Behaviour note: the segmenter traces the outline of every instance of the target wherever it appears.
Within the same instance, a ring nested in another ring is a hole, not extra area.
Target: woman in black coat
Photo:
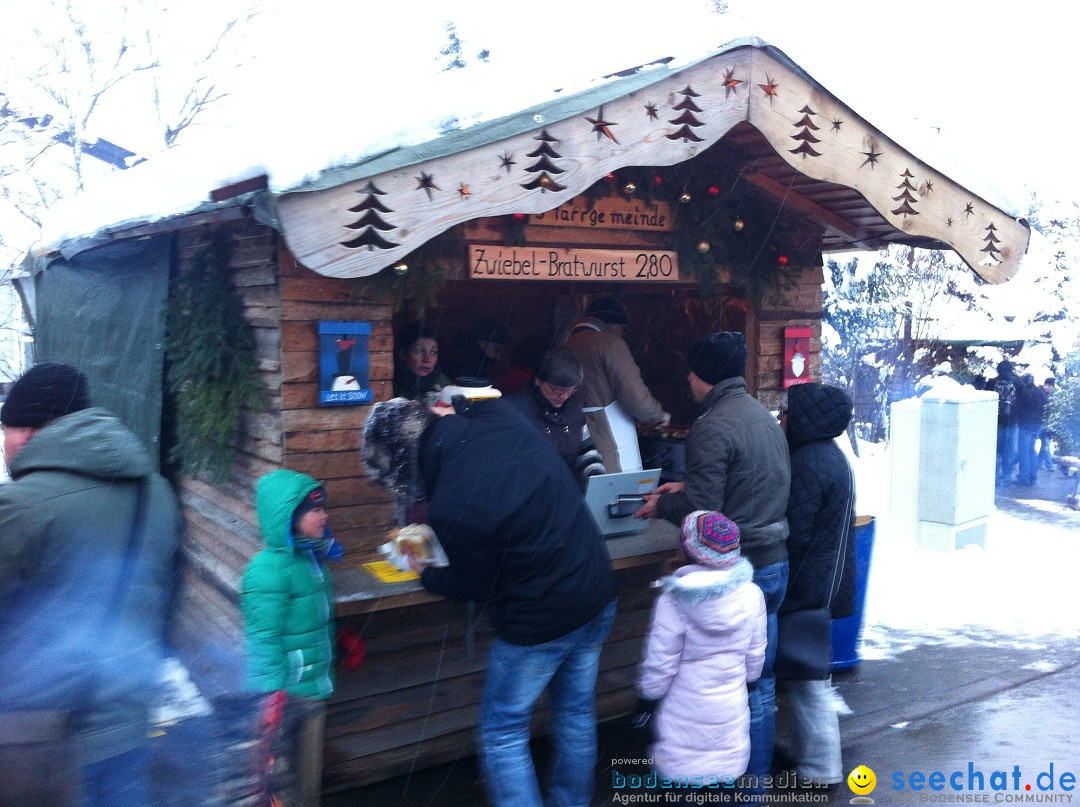
[[[793,612],[830,607],[833,619],[851,615],[855,611],[854,479],[849,462],[834,439],[844,434],[853,414],[852,401],[842,389],[816,383],[793,386],[789,391],[785,428],[791,456],[791,488],[787,512],[790,534],[787,542],[790,570],[787,590],[778,614],[780,619]],[[816,680],[781,680],[781,708],[789,713],[793,730],[792,745],[787,754],[801,777],[836,784],[843,780],[838,718],[834,706],[828,669],[824,669]]]

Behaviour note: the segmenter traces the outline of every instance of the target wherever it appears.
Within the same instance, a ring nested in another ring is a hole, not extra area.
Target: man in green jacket
[[[0,663],[9,674],[0,677],[0,724],[28,720],[39,726],[42,713],[69,713],[77,757],[81,765],[81,804],[120,804],[138,806],[150,804],[147,743],[151,700],[160,675],[167,607],[171,596],[181,524],[177,498],[137,436],[106,410],[91,407],[87,378],[71,365],[47,363],[33,367],[14,383],[0,413],[6,461],[12,481],[0,486]],[[43,758],[0,774],[0,803],[69,803],[60,774],[70,759]],[[134,530],[140,500],[142,530]],[[0,746],[20,739],[0,736]]]

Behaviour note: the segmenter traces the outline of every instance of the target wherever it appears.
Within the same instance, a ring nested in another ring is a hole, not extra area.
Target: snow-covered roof
[[[196,138],[113,178],[95,191],[60,207],[47,222],[42,250],[68,253],[123,234],[140,225],[242,204],[253,206],[261,219],[282,229],[294,254],[308,267],[328,275],[355,276],[375,272],[455,223],[478,217],[550,209],[610,171],[626,165],[668,165],[696,156],[745,120],[758,128],[772,145],[776,171],[754,170],[759,185],[803,205],[837,241],[826,249],[872,248],[891,241],[927,246],[951,245],[983,277],[997,282],[1013,276],[1026,247],[1028,232],[998,205],[957,184],[892,141],[823,88],[780,50],[756,38],[743,38],[693,58],[664,58],[582,83],[575,91],[498,93],[504,82],[487,86],[480,75],[441,74],[424,87],[394,89],[394,100],[376,113],[382,125],[351,129],[345,126],[288,127],[267,139],[255,128],[238,126],[219,136],[212,150]],[[375,178],[381,192],[398,193],[390,207],[398,213],[397,232],[410,234],[385,250],[342,251],[343,202]],[[556,124],[562,125],[551,137],[566,146],[560,184],[565,193],[524,193],[518,177],[477,161],[480,148],[520,157]],[[712,85],[715,97],[690,137],[673,130],[680,81]],[[472,201],[467,208],[417,193],[417,179],[437,166],[458,171],[451,190]],[[814,198],[811,186],[846,184],[853,190],[846,203],[871,199],[856,216],[845,218]],[[267,190],[212,202],[211,191],[264,176]],[[394,115],[404,97],[414,106],[441,99],[424,118]],[[834,152],[787,148],[808,141],[816,132]],[[812,180],[793,193],[792,167]],[[911,204],[895,205],[898,184],[907,186]],[[606,131],[595,124],[601,115],[615,121]],[[732,70],[734,86],[724,87],[723,70]],[[937,197],[944,201],[935,216],[929,210]]]

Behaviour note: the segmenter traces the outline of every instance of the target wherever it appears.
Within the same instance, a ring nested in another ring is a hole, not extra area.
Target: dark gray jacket
[[[745,380],[741,376],[725,380],[714,386],[703,402],[703,411],[692,426],[686,441],[685,491],[661,495],[658,504],[658,515],[679,526],[683,518],[695,510],[721,511],[740,528],[742,553],[757,569],[787,558],[785,542],[789,532],[786,513],[790,484],[790,463],[785,435],[779,423],[761,403],[747,393]]]

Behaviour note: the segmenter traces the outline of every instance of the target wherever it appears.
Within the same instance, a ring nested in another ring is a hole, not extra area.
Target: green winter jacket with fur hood
[[[283,469],[269,473],[258,481],[255,495],[256,511],[266,548],[253,558],[243,577],[241,601],[247,638],[249,686],[257,691],[275,691],[284,688],[289,694],[319,699],[327,698],[333,692],[333,592],[331,578],[325,562],[312,551],[295,546],[292,530],[292,515],[301,501],[321,483],[300,472]]]

